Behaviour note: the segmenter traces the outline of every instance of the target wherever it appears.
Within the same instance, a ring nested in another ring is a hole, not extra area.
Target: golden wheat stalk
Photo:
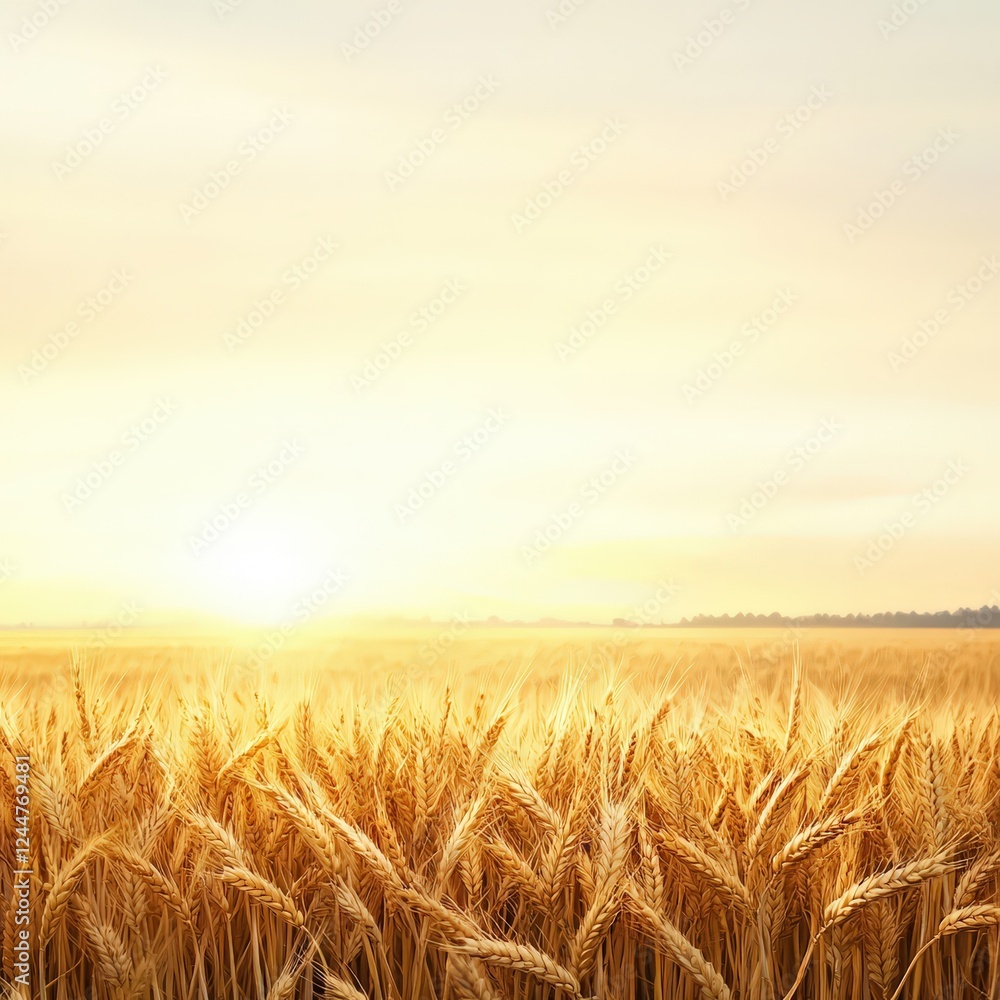
[[[278,734],[276,730],[267,729],[261,732],[255,737],[240,751],[233,754],[220,770],[215,783],[220,789],[224,788],[229,776],[240,771],[269,744],[276,739]]]
[[[219,876],[221,881],[236,888],[250,897],[260,902],[266,907],[296,927],[304,926],[305,917],[292,900],[280,888],[261,876],[245,868],[228,866],[223,868]]]
[[[769,831],[779,825],[788,814],[795,793],[805,781],[808,776],[808,767],[803,766],[793,771],[778,782],[764,807],[760,812],[757,822],[747,842],[746,849],[748,858],[755,859]]]
[[[580,984],[575,975],[542,951],[525,944],[482,937],[449,944],[449,949],[476,958],[485,963],[523,972],[565,991],[577,998],[580,994]]]
[[[849,813],[842,816],[832,815],[823,820],[818,821],[797,833],[773,856],[771,864],[773,873],[777,875],[801,863],[815,851],[843,835],[862,818],[860,813]]]
[[[862,740],[844,756],[829,780],[816,805],[815,814],[821,816],[829,809],[833,809],[854,787],[860,778],[864,766],[870,753],[881,744],[882,736],[881,732],[874,732]]]
[[[941,852],[931,857],[919,859],[896,866],[884,872],[873,875],[850,886],[841,896],[827,904],[823,912],[823,923],[812,938],[802,959],[795,980],[783,1000],[790,1000],[804,977],[817,942],[823,934],[841,925],[856,913],[877,901],[946,873],[952,867],[947,863],[948,852]]]
[[[730,1000],[731,992],[720,974],[696,947],[662,914],[657,912],[645,902],[639,894],[633,891],[630,895],[630,903],[656,941],[663,946],[669,955],[697,984],[704,1000]]]
[[[667,851],[685,864],[688,868],[702,877],[713,887],[726,903],[734,905],[744,909],[749,906],[749,892],[735,872],[729,869],[721,862],[713,858],[691,841],[672,831],[658,830],[656,834]]]
[[[916,967],[922,957],[930,948],[938,943],[942,937],[968,930],[986,930],[1000,925],[1000,906],[993,904],[976,904],[953,910],[943,918],[939,925],[937,933],[918,950],[900,981],[890,1000],[897,1000],[910,974]]]
[[[947,860],[951,852],[943,851],[931,857],[912,861],[871,876],[854,884],[839,897],[825,906],[820,933],[842,923],[858,911],[876,900],[917,885],[948,872],[951,867]]]
[[[52,938],[65,915],[72,895],[84,873],[88,860],[103,844],[110,834],[92,838],[69,859],[56,874],[46,898],[39,928],[39,936],[42,946],[46,945]]]
[[[132,976],[132,962],[121,939],[113,928],[97,919],[89,902],[83,895],[72,900],[72,906],[76,913],[85,935],[94,952],[97,966],[102,976],[108,984],[117,989],[122,989]]]
[[[500,1000],[481,965],[468,956],[452,952],[447,957],[446,964],[448,975],[459,1000]]]
[[[983,854],[965,871],[957,883],[952,903],[953,909],[958,909],[973,899],[977,891],[984,881],[1000,868],[1000,851],[996,851],[990,854]]]
[[[165,874],[135,850],[124,846],[115,846],[113,855],[139,876],[156,897],[172,909],[188,924],[191,920],[191,909],[173,878]]]

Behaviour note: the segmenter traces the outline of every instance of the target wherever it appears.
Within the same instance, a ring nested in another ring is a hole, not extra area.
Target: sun
[[[277,623],[291,617],[293,609],[304,594],[308,594],[323,575],[324,565],[314,543],[293,525],[283,520],[270,521],[259,519],[235,526],[198,559],[203,606],[206,610],[245,624],[266,624]]]

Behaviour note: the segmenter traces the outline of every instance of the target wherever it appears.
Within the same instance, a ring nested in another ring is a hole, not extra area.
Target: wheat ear
[[[663,915],[654,910],[637,894],[633,892],[630,898],[632,903],[657,941],[663,945],[674,961],[690,975],[698,985],[704,1000],[730,1000],[730,990],[716,969],[692,943]]]
[[[976,904],[951,911],[940,922],[937,933],[922,947],[918,950],[904,974],[890,1000],[897,1000],[907,979],[924,953],[945,936],[967,930],[981,930],[997,926],[1000,922],[1000,906],[992,904]]]
[[[454,950],[481,960],[486,963],[524,972],[561,989],[576,997],[580,996],[580,985],[575,975],[546,954],[528,945],[489,938],[475,938],[448,946]]]

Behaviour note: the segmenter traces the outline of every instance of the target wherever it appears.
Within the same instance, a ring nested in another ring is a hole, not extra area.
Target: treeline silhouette
[[[871,614],[846,615],[816,614],[791,617],[775,612],[769,614],[701,615],[681,619],[677,627],[849,627],[912,628],[926,627],[941,628],[1000,628],[1000,607],[983,605],[980,609],[961,608],[956,611],[920,612],[887,612]]]

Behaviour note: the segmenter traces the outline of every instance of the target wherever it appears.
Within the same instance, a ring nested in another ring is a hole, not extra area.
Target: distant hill
[[[775,612],[767,615],[740,613],[734,616],[696,615],[690,619],[684,618],[672,627],[812,627],[833,628],[842,627],[855,628],[864,627],[887,628],[1000,628],[1000,606],[984,606],[979,609],[961,608],[956,611],[920,612],[888,612],[872,614],[842,615],[819,614],[791,617]]]

